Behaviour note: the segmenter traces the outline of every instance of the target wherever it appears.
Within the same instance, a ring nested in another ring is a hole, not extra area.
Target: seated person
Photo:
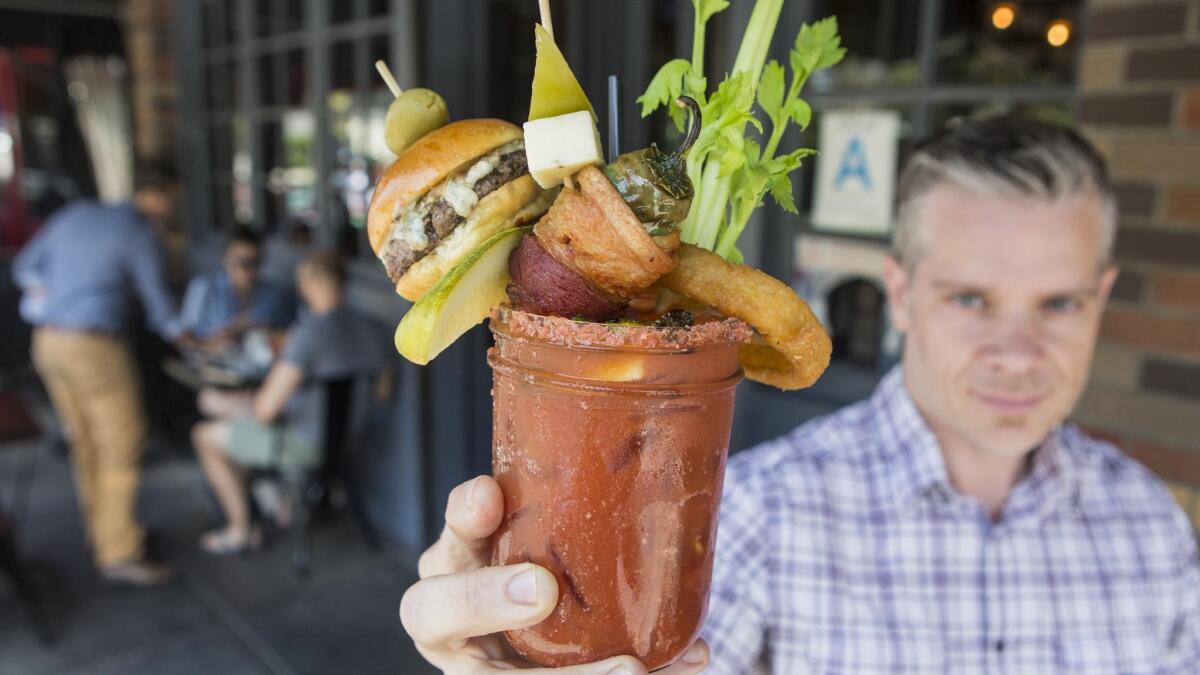
[[[201,422],[192,429],[192,439],[208,482],[214,491],[228,524],[202,537],[201,548],[216,554],[238,553],[258,546],[260,534],[250,521],[245,469],[261,467],[300,469],[318,466],[323,459],[324,383],[334,379],[357,377],[364,390],[385,370],[385,342],[378,326],[343,303],[344,269],[341,259],[334,252],[316,252],[307,257],[296,270],[297,290],[310,311],[288,334],[282,353],[257,392],[201,391],[198,406],[212,421]]]
[[[193,278],[188,286],[184,297],[181,320],[184,329],[200,346],[219,348],[239,339],[244,332],[254,327],[285,328],[294,318],[294,303],[286,291],[260,278],[259,272],[262,260],[262,247],[258,235],[247,228],[236,228],[226,246],[221,268]]]

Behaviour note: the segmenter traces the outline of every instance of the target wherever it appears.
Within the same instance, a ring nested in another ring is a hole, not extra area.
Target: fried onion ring
[[[673,292],[707,304],[723,314],[741,319],[756,330],[753,340],[739,347],[739,361],[749,379],[783,389],[798,389],[811,386],[828,367],[832,349],[830,338],[805,301],[786,285],[762,271],[743,265],[732,264],[710,251],[684,243],[677,252],[679,264],[661,279],[661,283]]]

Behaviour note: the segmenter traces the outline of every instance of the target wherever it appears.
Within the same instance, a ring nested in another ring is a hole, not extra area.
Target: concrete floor
[[[155,533],[154,546],[180,569],[179,579],[164,589],[113,592],[100,584],[84,550],[68,463],[39,443],[0,445],[0,503],[8,508],[20,463],[36,455],[37,464],[27,510],[19,523],[19,547],[36,579],[59,639],[50,647],[38,642],[17,608],[6,578],[0,577],[0,675],[98,674],[149,675],[222,674],[280,674],[436,673],[420,658],[398,622],[397,609],[403,590],[414,580],[412,560],[368,552],[344,511],[318,523],[313,574],[306,583],[294,579],[288,561],[290,541],[278,535],[261,551],[244,559],[205,556],[195,545],[198,536],[214,524],[216,516],[196,463],[180,454],[149,462],[144,475],[139,509],[144,523]]]

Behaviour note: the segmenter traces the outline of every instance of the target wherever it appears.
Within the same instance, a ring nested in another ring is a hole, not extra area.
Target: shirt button
[[[999,639],[994,643],[994,648],[997,653],[1002,653],[1005,648],[1005,643],[1003,639]]]

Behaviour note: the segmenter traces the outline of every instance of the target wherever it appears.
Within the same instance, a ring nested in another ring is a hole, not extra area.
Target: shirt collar
[[[871,399],[887,457],[886,488],[898,503],[929,493],[932,489],[950,489],[948,475],[937,439],[914,403],[905,384],[901,365],[896,365],[882,380]]]
[[[946,501],[963,497],[951,486],[939,443],[908,391],[904,381],[902,365],[896,365],[882,380],[872,397],[872,401],[887,457],[885,488],[897,504],[923,497],[937,498]],[[1063,427],[1059,425],[1053,429],[1042,446],[1035,450],[1031,469],[1013,490],[1003,510],[1001,521],[1016,521],[1030,516],[1040,518],[1059,506],[1077,502],[1078,482],[1071,446]]]
[[[1044,443],[1035,451],[1029,473],[1018,483],[1010,495],[1002,513],[1001,521],[1014,523],[1029,520],[1034,523],[1060,507],[1069,507],[1077,504],[1080,481],[1071,443],[1062,425],[1057,425],[1051,432]]]

